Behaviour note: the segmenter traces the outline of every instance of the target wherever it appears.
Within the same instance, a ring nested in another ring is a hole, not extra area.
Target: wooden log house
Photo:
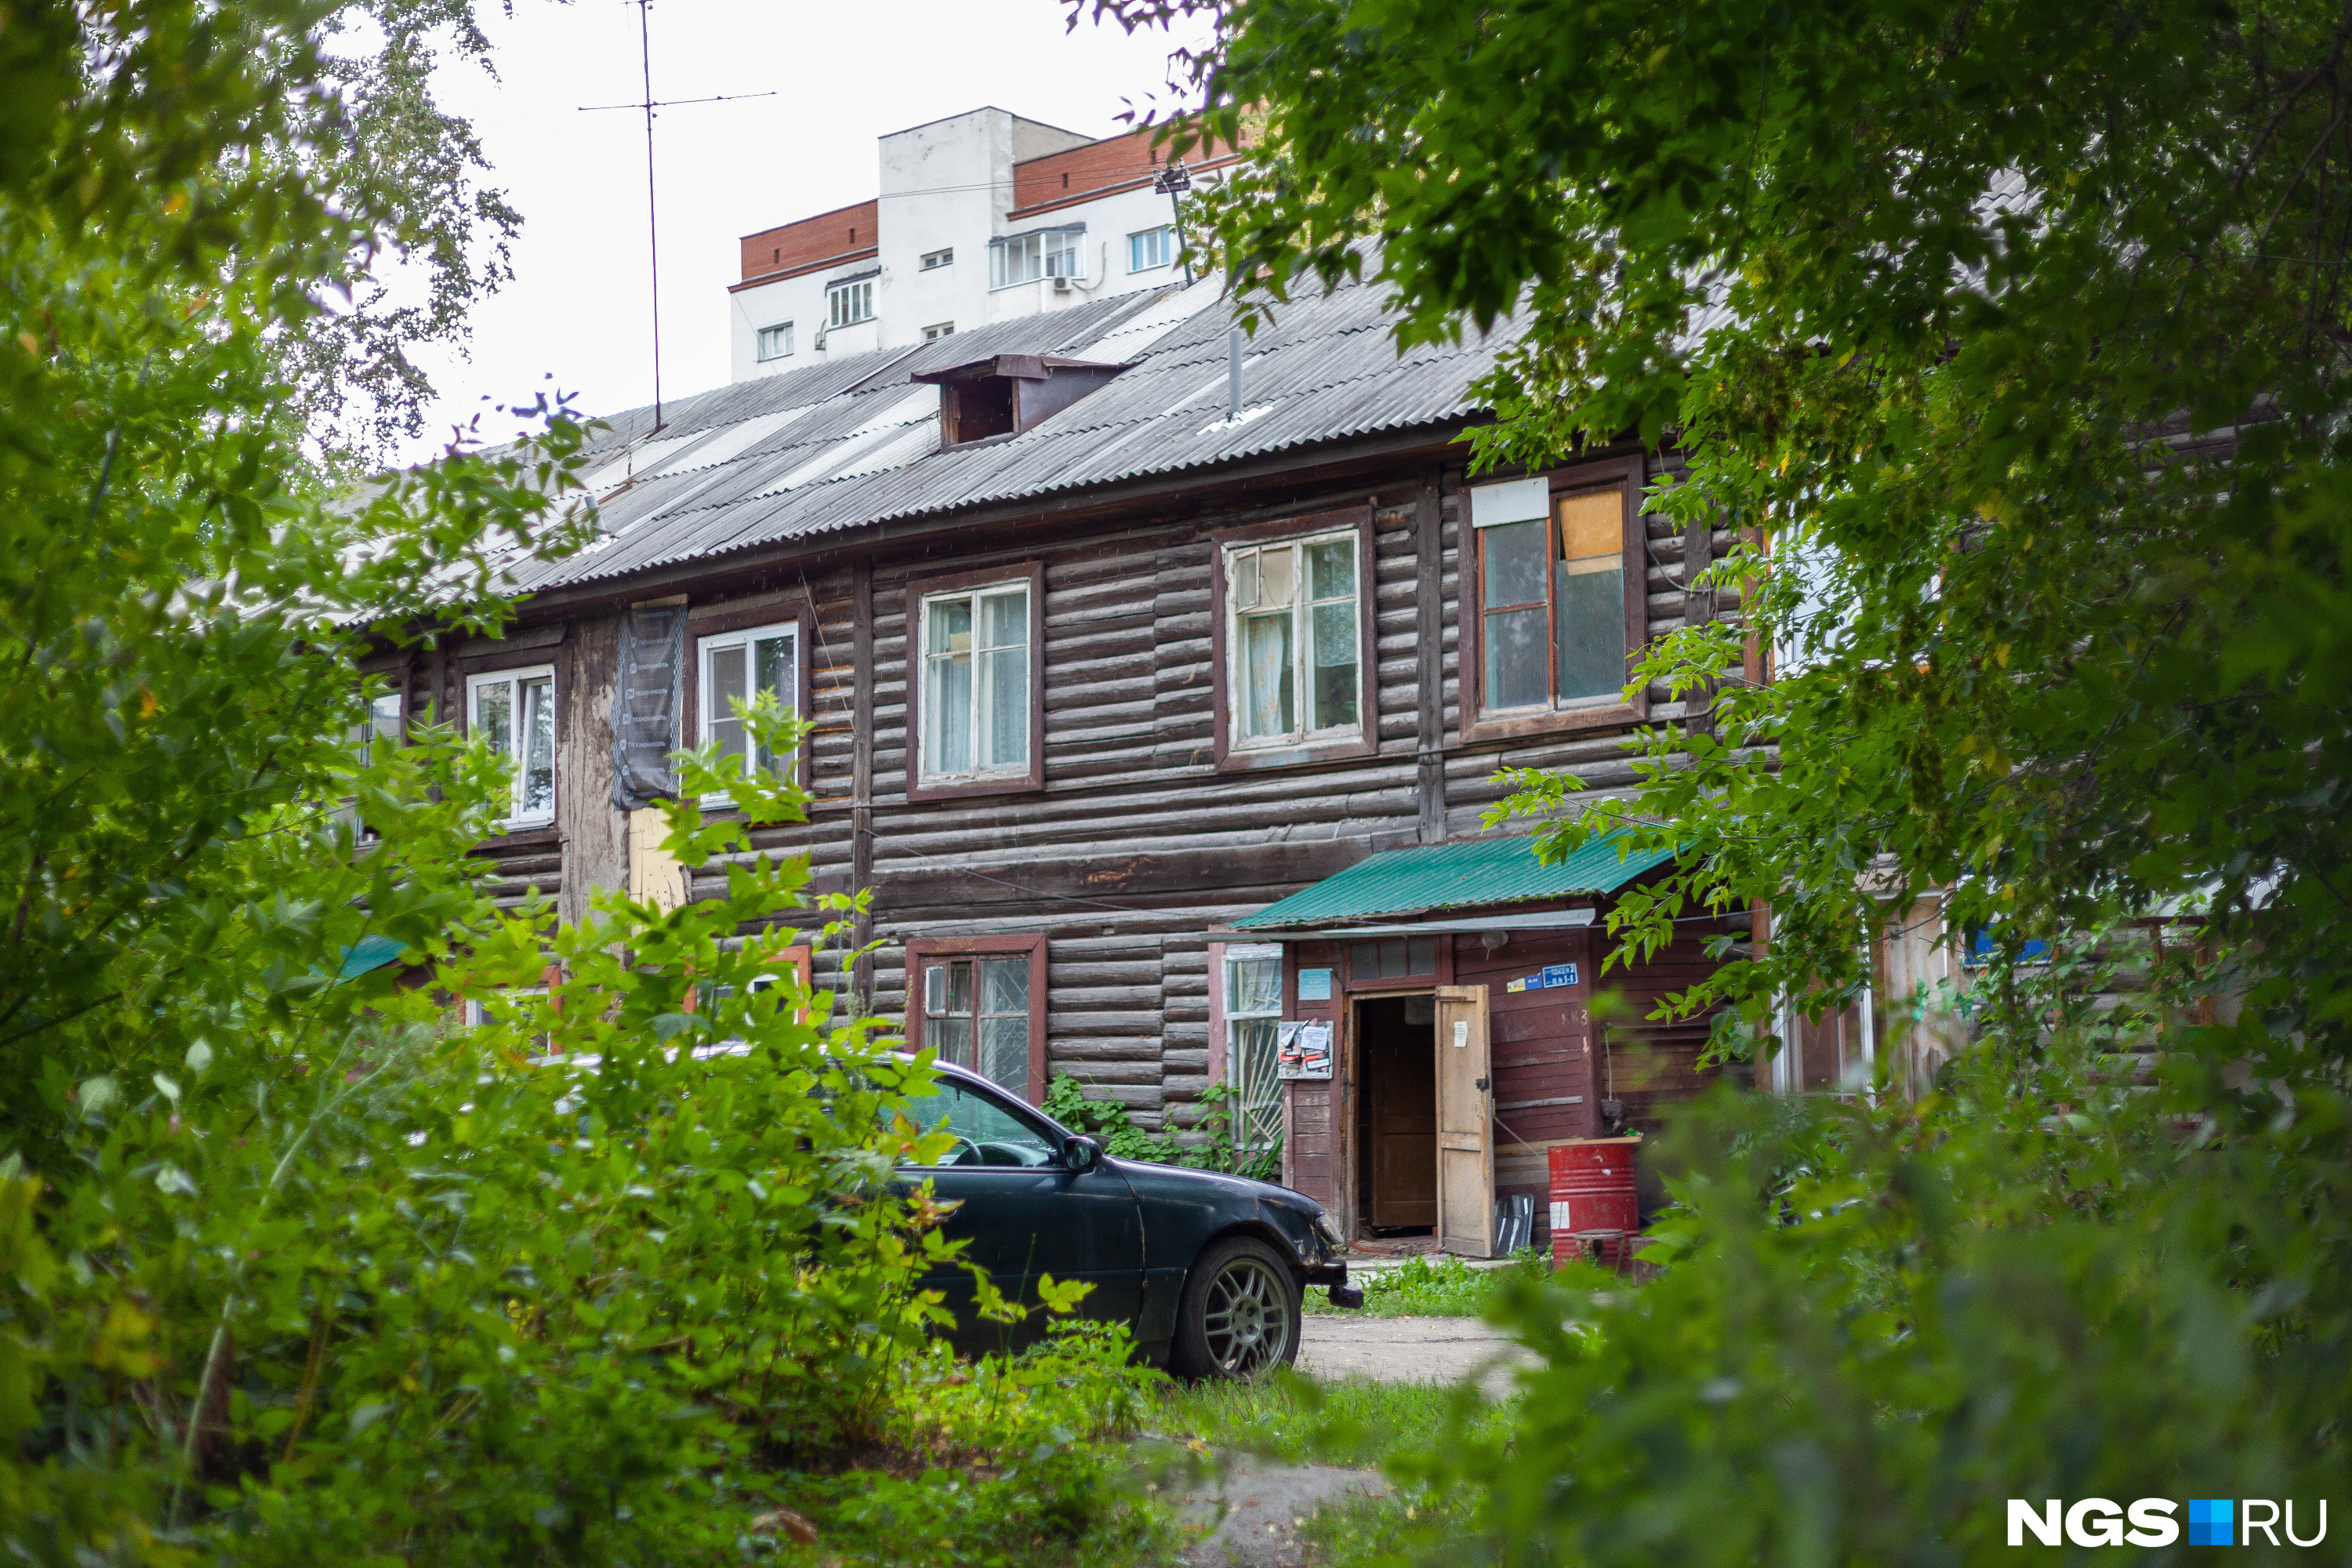
[[[815,976],[1033,1098],[1065,1072],[1150,1127],[1187,1127],[1213,1082],[1236,1083],[1257,1140],[1281,1134],[1283,1175],[1357,1230],[1437,1226],[1440,1153],[1455,1149],[1447,1244],[1479,1252],[1493,1193],[1539,1185],[1542,1144],[1643,1124],[1696,1084],[1696,1030],[1642,1024],[1654,997],[1704,969],[1699,933],[1622,980],[1625,1028],[1595,1036],[1591,1016],[1609,896],[1644,869],[1602,849],[1559,868],[1537,866],[1525,834],[1483,826],[1499,768],[1569,767],[1601,790],[1631,784],[1622,743],[1635,725],[1685,718],[1663,688],[1622,698],[1626,656],[1646,639],[1738,605],[1685,585],[1731,542],[1643,511],[1663,458],[1625,444],[1546,473],[1469,479],[1465,431],[1485,416],[1468,393],[1509,335],[1397,353],[1372,291],[1356,286],[1287,309],[1236,353],[1213,283],[1088,305],[759,380],[613,418],[589,455],[603,536],[586,553],[512,569],[519,614],[504,637],[404,656],[394,671],[405,712],[453,714],[518,757],[514,816],[486,847],[514,898],[535,887],[574,919],[598,887],[688,898],[709,889],[662,862],[642,802],[668,748],[730,739],[728,695],[772,689],[816,723],[798,766],[815,800],[808,824],[764,835],[766,847],[809,852],[822,890],[871,887],[882,956],[851,973],[820,952]],[[1329,1024],[1336,1049],[1329,1080],[1278,1082],[1273,1047],[1282,1021]],[[1431,1065],[1466,1023],[1465,1047],[1492,1063],[1442,1107]]]

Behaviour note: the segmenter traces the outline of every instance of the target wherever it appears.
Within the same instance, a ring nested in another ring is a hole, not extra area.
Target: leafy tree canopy
[[[1483,459],[1544,464],[1626,440],[1667,447],[1677,470],[1652,504],[1743,544],[1711,584],[1730,618],[1675,631],[1630,676],[1689,699],[1694,717],[1645,737],[1639,791],[1595,800],[1560,773],[1521,774],[1516,801],[1562,850],[1610,827],[1681,852],[1674,870],[1612,918],[1625,954],[1665,940],[1678,917],[1769,904],[1772,934],[1681,1001],[1727,1005],[1724,1048],[1769,1048],[1783,996],[1839,997],[1863,980],[1866,941],[1929,890],[2000,950],[1961,1033],[1975,1048],[1923,1102],[1780,1124],[1748,1107],[1686,1168],[1675,1282],[1599,1313],[1600,1342],[1545,1331],[1558,1375],[1496,1483],[1497,1453],[1433,1468],[1474,1485],[1498,1545],[1572,1561],[1941,1561],[1997,1551],[2001,1498],[2175,1496],[2317,1495],[2343,1469],[2339,1413],[2352,1391],[2352,1240],[2344,1230],[2352,779],[2347,236],[2352,236],[2352,14],[2327,5],[1852,3],[1665,7],[1612,0],[1101,1],[1132,26],[1213,10],[1220,35],[1192,63],[1207,135],[1265,128],[1238,175],[1201,203],[1204,241],[1254,315],[1339,276],[1364,275],[1393,294],[1401,342],[1452,339],[1514,312],[1526,331],[1486,383]],[[2193,914],[2196,951],[2123,947],[2121,921]],[[2058,943],[2054,970],[2015,965],[2034,938]],[[2125,1007],[2085,1012],[2084,995],[2120,985]],[[1748,637],[1779,669],[1756,683]]]

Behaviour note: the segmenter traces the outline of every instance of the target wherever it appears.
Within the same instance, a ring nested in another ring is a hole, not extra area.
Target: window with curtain
[[[1029,584],[1017,583],[926,595],[920,605],[921,672],[921,779],[951,782],[1027,774],[1031,764],[1031,610]]]
[[[765,746],[752,747],[738,707],[748,706],[757,694],[766,691],[787,711],[797,708],[799,684],[797,626],[786,624],[705,637],[699,640],[698,701],[699,743],[718,745],[722,761],[732,763],[747,775],[756,767],[779,772],[779,758]]]
[[[1481,710],[1488,713],[1617,700],[1626,679],[1625,559],[1622,486],[1612,486],[1536,500],[1536,505],[1495,505],[1475,520],[1481,654]],[[1490,486],[1493,492],[1523,492],[1540,483]]]
[[[1030,958],[1025,954],[925,958],[922,963],[924,1045],[934,1050],[940,1059],[975,1071],[1014,1092],[1030,1098]]]
[[[552,667],[541,667],[472,676],[467,681],[467,721],[469,732],[514,765],[509,785],[509,812],[501,825],[507,830],[546,826],[553,821],[556,792],[555,731]]]
[[[1234,1087],[1236,1121],[1233,1131],[1237,1152],[1260,1154],[1274,1148],[1282,1132],[1276,1035],[1283,1005],[1282,950],[1278,945],[1228,946],[1224,956],[1223,998],[1227,1076]]]
[[[1232,747],[1268,746],[1361,734],[1358,535],[1351,531],[1280,543],[1225,546],[1229,741]]]

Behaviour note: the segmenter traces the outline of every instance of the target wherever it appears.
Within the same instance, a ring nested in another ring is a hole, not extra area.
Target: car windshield
[[[1060,1150],[1041,1131],[1009,1109],[951,1079],[940,1079],[929,1093],[907,1099],[904,1113],[909,1121],[925,1130],[942,1129],[956,1141],[937,1163],[942,1165],[1037,1166],[1055,1163]]]

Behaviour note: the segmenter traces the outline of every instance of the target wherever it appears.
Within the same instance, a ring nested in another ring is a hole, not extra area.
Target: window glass
[[[519,684],[525,716],[524,737],[520,772],[520,816],[544,818],[552,816],[555,786],[554,725],[551,675],[522,679]]]
[[[1546,528],[1542,520],[1537,519],[1479,530],[1483,604],[1484,699],[1487,709],[1506,709],[1544,704],[1549,700],[1550,682],[1546,582]]]
[[[541,669],[501,672],[468,678],[468,730],[496,753],[514,764],[506,826],[541,826],[552,819],[555,803],[555,721],[552,670]]]
[[[789,356],[793,353],[793,322],[783,322],[759,330],[757,340],[757,359],[765,362]]]
[[[1319,732],[1359,729],[1361,722],[1357,538],[1353,533],[1228,551],[1233,738],[1237,744],[1296,742]]]
[[[1277,1026],[1282,1005],[1282,960],[1279,949],[1245,948],[1227,951],[1224,978],[1227,1069],[1236,1094],[1238,1122],[1234,1134],[1243,1152],[1270,1152],[1281,1131]]]
[[[929,959],[923,962],[925,1043],[942,1059],[971,1069],[1024,1098],[1030,1091],[1029,958],[1024,955]]]
[[[912,1124],[927,1130],[942,1129],[957,1141],[939,1163],[942,1166],[1038,1166],[1057,1163],[1061,1152],[1049,1138],[1024,1117],[961,1084],[942,1080],[928,1094],[908,1099],[903,1113]]]
[[[929,597],[923,603],[923,777],[1026,773],[1030,761],[1031,655],[1029,588],[1024,584]]]
[[[1562,553],[1556,565],[1555,606],[1559,696],[1563,701],[1614,695],[1625,683],[1625,631],[1622,490],[1613,488],[1559,498],[1557,507]]]
[[[1166,267],[1171,262],[1175,250],[1173,227],[1164,226],[1129,235],[1129,271],[1139,271]]]
[[[1349,951],[1349,980],[1365,981],[1433,977],[1436,967],[1435,939],[1398,937],[1350,943]]]
[[[834,327],[851,325],[871,319],[873,315],[873,282],[871,279],[835,286],[828,289],[829,324]]]
[[[738,709],[765,691],[785,710],[796,710],[798,696],[796,653],[798,628],[782,625],[700,638],[701,660],[698,708],[701,743],[718,745],[722,762],[737,762],[747,775],[754,765],[747,731]],[[779,760],[771,749],[761,745],[756,754],[757,766],[773,771]]]

